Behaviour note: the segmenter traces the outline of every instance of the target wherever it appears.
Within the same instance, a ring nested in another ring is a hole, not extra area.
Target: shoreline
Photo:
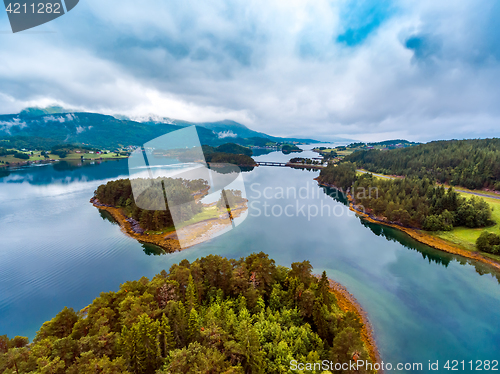
[[[103,205],[94,197],[90,201],[92,205],[100,210],[104,210],[110,213],[125,234],[141,243],[147,243],[155,245],[163,249],[167,253],[171,253],[190,248],[202,242],[206,241],[208,235],[208,239],[215,237],[218,232],[232,226],[231,220],[222,220],[219,218],[211,218],[182,227],[176,230],[167,231],[161,234],[155,234],[139,233],[135,231],[132,223],[126,218],[128,218],[123,212],[121,208]],[[246,211],[246,206],[244,207],[238,207],[232,210],[233,217],[239,217],[242,212]],[[182,247],[179,241],[177,234],[179,231],[183,242]]]
[[[363,325],[361,332],[361,338],[367,349],[370,357],[374,364],[377,363],[381,363],[380,354],[376,343],[374,331],[367,314],[354,296],[349,292],[345,286],[329,278],[328,277],[330,289],[337,299],[337,302],[341,310],[345,312],[351,311],[358,316]]]
[[[91,161],[96,161],[119,160],[128,158],[126,157],[107,157],[105,158],[101,157],[99,158],[86,158],[82,159],[70,158],[49,159],[45,160],[27,160],[15,162],[11,162],[8,164],[0,164],[0,168],[4,168],[6,169],[39,164],[53,164],[60,161],[72,162]]]
[[[172,253],[181,249],[178,241],[174,239],[166,239],[156,238],[149,235],[145,235],[139,234],[134,231],[130,222],[126,220],[126,216],[122,212],[120,208],[109,206],[103,206],[95,204],[94,197],[90,201],[94,206],[100,210],[104,210],[110,213],[111,215],[119,225],[121,230],[128,236],[135,239],[141,243],[147,243],[157,245],[168,253]],[[154,235],[157,236],[162,236],[160,235]]]
[[[490,258],[484,256],[477,252],[468,251],[457,246],[452,243],[440,238],[431,235],[419,229],[405,227],[398,224],[375,218],[368,214],[357,209],[353,202],[352,196],[348,193],[347,198],[349,202],[349,209],[357,214],[366,221],[391,227],[401,231],[405,233],[412,238],[421,243],[441,251],[456,255],[472,260],[478,261],[488,265],[500,271],[500,263]],[[315,179],[321,187],[337,188],[333,185],[320,182],[317,178]]]

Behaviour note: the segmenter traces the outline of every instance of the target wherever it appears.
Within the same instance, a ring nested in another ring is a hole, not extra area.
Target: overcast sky
[[[78,6],[63,17],[29,31],[12,35],[5,11],[0,13],[0,114],[15,113],[28,106],[57,104],[82,110],[136,116],[151,114],[192,121],[236,120],[253,129],[275,135],[299,135],[325,139],[336,136],[365,140],[401,138],[420,141],[439,139],[500,136],[500,2],[496,0],[408,0],[394,1],[252,0],[178,1],[140,0],[81,0]]]

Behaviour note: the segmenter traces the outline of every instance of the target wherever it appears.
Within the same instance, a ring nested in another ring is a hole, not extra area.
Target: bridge
[[[267,166],[288,167],[296,168],[317,169],[321,169],[325,167],[324,165],[303,164],[301,163],[294,163],[286,162],[288,163],[281,162],[261,161],[255,163],[259,166]]]
[[[262,161],[260,162],[256,162],[257,165],[262,166],[273,166],[284,167],[288,166],[287,163],[277,162],[266,162]]]

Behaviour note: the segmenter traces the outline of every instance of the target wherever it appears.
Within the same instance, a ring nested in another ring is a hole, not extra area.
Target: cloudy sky
[[[337,136],[363,140],[381,140],[395,138],[424,141],[439,139],[500,136],[500,2],[496,0],[396,0],[392,1],[254,0],[169,1],[147,0],[80,0],[79,5],[63,17],[29,31],[12,35],[5,11],[0,13],[0,114],[15,113],[27,106],[44,106],[56,103],[67,107],[110,114],[137,116],[152,114],[193,121],[232,119],[259,131],[275,135],[299,135],[324,139]]]

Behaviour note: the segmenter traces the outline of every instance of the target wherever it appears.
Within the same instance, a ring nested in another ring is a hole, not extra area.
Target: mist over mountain
[[[93,146],[105,148],[113,148],[130,145],[134,146],[141,145],[150,140],[170,132],[189,126],[195,125],[202,144],[215,146],[230,142],[242,145],[252,145],[261,146],[271,142],[291,142],[316,143],[320,141],[312,139],[288,138],[275,137],[264,133],[254,131],[239,123],[228,120],[214,122],[196,123],[150,115],[132,119],[121,115],[112,116],[95,113],[77,112],[59,107],[53,106],[46,108],[27,108],[17,114],[0,115],[0,138],[8,139],[14,137],[33,137],[50,140],[51,142],[88,144]]]

